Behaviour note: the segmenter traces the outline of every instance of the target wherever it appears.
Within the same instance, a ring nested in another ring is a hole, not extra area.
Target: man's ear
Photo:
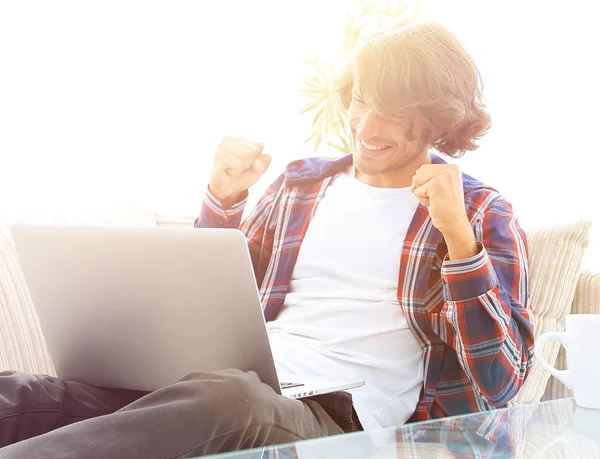
[[[405,136],[407,140],[412,141],[418,138],[421,140],[422,144],[427,145],[429,148],[433,146],[436,141],[440,138],[443,133],[434,130],[427,121],[425,117],[421,112],[417,112],[408,117],[407,118],[407,123]]]

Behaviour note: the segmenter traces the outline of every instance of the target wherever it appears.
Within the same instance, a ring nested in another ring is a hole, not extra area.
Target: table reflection
[[[506,409],[408,425],[395,429],[357,433],[300,442],[294,444],[239,452],[215,456],[220,458],[257,459],[269,458],[280,459],[352,459],[365,458],[384,459],[417,458],[421,459],[436,458],[481,458],[600,459],[600,410],[591,410],[578,407],[571,398],[535,404],[517,406]]]

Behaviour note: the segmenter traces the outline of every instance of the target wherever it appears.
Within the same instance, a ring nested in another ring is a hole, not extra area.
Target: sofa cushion
[[[69,214],[65,212],[28,213],[12,214],[8,216],[0,216],[0,370],[16,370],[32,373],[55,374],[43,337],[32,300],[29,294],[10,233],[10,225],[21,223],[122,226],[155,226],[153,215],[139,204],[127,205],[94,211],[85,210]]]
[[[591,221],[582,220],[567,225],[531,231],[526,231],[529,251],[529,291],[533,312],[536,339],[544,332],[564,330],[564,317],[570,312],[580,271],[585,247],[588,245]],[[535,358],[533,365],[526,380],[517,396],[511,403],[530,403],[540,401],[550,378],[549,374],[541,366]],[[557,359],[560,346],[558,342],[548,342],[544,347],[535,349],[536,355],[543,355],[547,362],[554,366]]]

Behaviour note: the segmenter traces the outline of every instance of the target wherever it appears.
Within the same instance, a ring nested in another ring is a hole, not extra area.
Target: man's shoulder
[[[471,217],[478,213],[483,213],[492,205],[505,207],[510,205],[508,203],[497,189],[463,172],[462,174],[465,203],[467,214]]]
[[[493,187],[483,182],[464,172],[462,172],[463,187],[465,194],[484,195],[488,195],[492,193],[495,193],[499,195],[499,191]]]

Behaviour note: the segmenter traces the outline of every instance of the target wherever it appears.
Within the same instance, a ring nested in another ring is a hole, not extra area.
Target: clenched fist
[[[426,207],[431,218],[432,223],[442,234],[448,247],[448,253],[451,260],[464,259],[474,256],[480,251],[465,209],[464,192],[461,171],[457,165],[447,164],[425,164],[418,169],[412,180],[413,184],[411,189],[421,204]]]
[[[263,153],[264,144],[245,139],[241,137],[226,137],[219,143],[214,159],[214,167],[210,179],[209,190],[222,204],[225,210],[235,204],[241,194],[255,184],[268,168],[271,162],[271,157]]]
[[[468,220],[465,208],[464,195],[461,172],[457,165],[449,164],[426,164],[419,168],[413,178],[412,191],[419,201],[428,209],[433,225],[443,233],[454,230],[458,225],[466,222],[468,225]]]

